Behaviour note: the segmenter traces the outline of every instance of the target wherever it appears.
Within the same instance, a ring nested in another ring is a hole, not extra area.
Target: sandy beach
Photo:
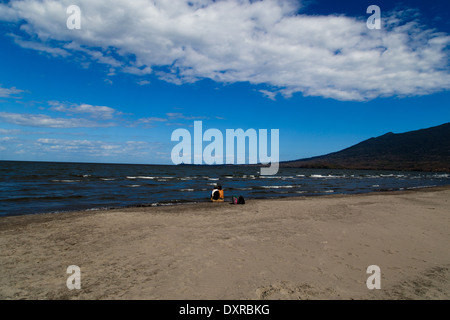
[[[231,205],[227,203],[208,203],[159,207],[147,207],[5,217],[0,218],[0,299],[264,299],[448,299],[450,295],[450,187],[417,190],[364,194],[261,200],[248,200],[245,205]],[[378,265],[381,271],[381,289],[368,290],[366,281],[370,275],[365,272],[370,265]],[[81,271],[81,289],[68,290],[66,283],[69,276],[66,272],[69,265],[79,266]]]

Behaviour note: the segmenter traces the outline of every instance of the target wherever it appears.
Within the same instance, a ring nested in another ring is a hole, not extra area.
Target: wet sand
[[[450,299],[450,186],[418,190],[364,194],[261,200],[248,200],[245,205],[231,205],[227,203],[209,203],[159,207],[148,207],[7,217],[0,218],[0,298],[7,299],[279,299]],[[66,272],[69,265],[78,265],[81,270],[81,289],[68,290],[66,283],[69,276]],[[366,281],[369,276],[366,272],[369,265],[378,265],[381,271],[381,289],[368,290]]]

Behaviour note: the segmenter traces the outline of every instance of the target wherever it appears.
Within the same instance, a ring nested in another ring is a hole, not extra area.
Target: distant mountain
[[[450,122],[439,126],[397,134],[390,132],[378,137],[369,139],[350,147],[340,151],[321,156],[284,162],[280,162],[280,167],[323,168],[356,169],[391,170],[426,171],[450,171]]]

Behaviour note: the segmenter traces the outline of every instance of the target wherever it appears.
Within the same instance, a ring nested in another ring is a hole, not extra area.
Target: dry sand
[[[250,200],[244,205],[231,205],[227,203],[210,203],[165,207],[136,208],[9,217],[0,218],[0,299],[358,299],[448,299],[450,295],[450,188],[434,188],[425,190],[359,195],[312,197],[274,200]],[[65,272],[70,264],[81,267],[81,290],[69,290],[65,284],[69,275]],[[381,270],[381,290],[369,290],[365,283],[370,275],[365,272],[369,265],[378,265]]]

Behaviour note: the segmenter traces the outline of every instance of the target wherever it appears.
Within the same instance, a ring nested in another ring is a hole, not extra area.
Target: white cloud
[[[81,46],[75,42],[66,43],[63,47],[67,50],[70,50],[76,53],[84,53],[90,59],[99,63],[108,65],[114,67],[121,67],[121,62],[110,56],[107,55],[112,53],[108,50],[104,53],[100,51],[90,50]],[[114,73],[114,69],[110,68],[109,70],[111,75],[115,74]]]
[[[101,123],[94,121],[86,119],[78,118],[53,118],[47,115],[41,114],[12,113],[0,112],[0,120],[6,122],[18,125],[25,126],[38,127],[61,128],[68,128],[91,127],[108,127],[115,125],[112,123]]]
[[[87,134],[83,132],[73,132],[55,131],[51,130],[47,131],[28,131],[16,129],[0,129],[0,134],[21,135],[46,135],[50,134],[61,135],[80,136],[85,135]]]
[[[0,134],[19,134],[23,131],[20,130],[14,129],[1,129],[0,127]]]
[[[148,155],[149,151],[152,147],[149,143],[142,141],[111,142],[95,140],[71,140],[47,138],[40,138],[35,141],[33,147],[41,152],[52,153],[58,153],[62,152],[67,153],[75,153],[94,156],[119,156],[130,155],[137,156]]]
[[[266,90],[259,90],[259,92],[260,92],[266,97],[272,100],[275,100],[275,98],[277,94],[277,92],[273,92]]]
[[[163,122],[167,121],[167,119],[155,117],[149,117],[145,118],[142,118],[137,120],[137,123],[146,123],[159,122]]]
[[[145,75],[150,74],[152,73],[152,69],[150,67],[146,67],[140,68],[133,66],[128,66],[123,68],[122,67],[122,72],[128,73],[136,75]]]
[[[16,87],[6,88],[2,88],[0,85],[0,97],[3,98],[17,98],[15,95],[19,94],[25,91],[14,88]]]
[[[151,83],[147,80],[143,80],[136,82],[141,86],[150,84]]]
[[[319,96],[341,100],[364,100],[387,96],[423,95],[450,88],[450,75],[448,63],[448,48],[450,36],[430,30],[418,23],[416,13],[408,10],[395,13],[384,13],[382,30],[367,30],[364,9],[360,19],[343,16],[311,16],[299,14],[300,6],[298,1],[267,0],[263,1],[226,0],[156,0],[152,1],[138,0],[131,1],[109,0],[77,0],[82,12],[82,30],[69,30],[65,27],[67,16],[65,10],[73,1],[69,0],[54,1],[50,0],[14,0],[0,6],[0,20],[21,23],[21,30],[29,34],[30,40],[18,44],[56,55],[66,52],[113,67],[115,71],[143,75],[153,73],[163,80],[178,84],[189,83],[205,78],[225,83],[246,82],[269,85],[277,90],[260,92],[272,99],[277,92],[287,96],[300,91],[304,96]],[[49,44],[62,51],[49,51]]]
[[[143,124],[147,127],[151,127],[155,126],[153,124],[157,122],[165,122],[166,127],[167,126],[171,126],[175,125],[177,126],[184,125],[180,123],[170,123],[166,121],[170,120],[181,119],[186,120],[190,120],[205,119],[205,117],[185,116],[184,114],[180,113],[166,113],[167,118],[153,117],[140,118],[131,125],[133,126]]]
[[[50,101],[49,104],[51,106],[50,110],[58,111],[63,112],[67,114],[88,114],[91,118],[103,120],[108,120],[113,119],[114,115],[121,113],[112,108],[105,106],[95,106],[87,104],[72,104],[68,105],[57,101]]]
[[[28,49],[30,49],[47,53],[52,55],[53,56],[59,56],[66,57],[70,55],[70,53],[60,48],[50,47],[52,46],[48,45],[38,42],[32,41],[28,41],[24,40],[17,36],[14,36],[14,42],[23,48]]]
[[[9,22],[17,22],[20,18],[20,14],[16,9],[8,7],[9,6],[4,5],[0,5],[0,16],[1,20]]]
[[[180,113],[166,113],[169,119],[178,119],[191,120],[195,120],[204,119],[207,117],[199,116],[185,116],[184,114]]]
[[[139,125],[143,125],[145,129],[146,128],[151,128],[155,127],[155,123],[158,122],[166,122],[167,120],[167,119],[156,117],[147,117],[145,118],[141,118],[129,124],[130,127],[134,127]]]

